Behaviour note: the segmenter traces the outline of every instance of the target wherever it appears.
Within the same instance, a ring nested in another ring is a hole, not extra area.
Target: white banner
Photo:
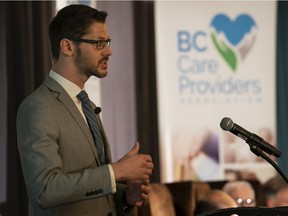
[[[195,180],[204,181],[252,177],[264,181],[275,173],[271,165],[251,152],[245,141],[220,128],[219,124],[224,117],[230,117],[235,123],[260,136],[270,143],[276,146],[275,81],[275,67],[276,3],[272,1],[261,2],[239,1],[209,1],[197,2],[160,1],[155,2],[156,48],[159,130],[160,140],[161,178],[162,182],[169,182],[185,180]]]

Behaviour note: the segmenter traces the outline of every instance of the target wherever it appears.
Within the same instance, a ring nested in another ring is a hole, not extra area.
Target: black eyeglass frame
[[[99,40],[85,39],[81,38],[67,37],[67,39],[68,39],[75,42],[79,42],[94,44],[96,45],[97,50],[102,50],[107,45],[109,48],[111,44],[111,39],[103,40]]]

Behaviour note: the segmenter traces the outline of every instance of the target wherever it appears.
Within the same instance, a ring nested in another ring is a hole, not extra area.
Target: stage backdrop
[[[155,2],[157,74],[159,123],[161,172],[161,182],[168,182],[190,180],[209,181],[214,180],[248,178],[256,178],[263,182],[274,174],[274,170],[269,163],[254,155],[244,141],[230,133],[222,130],[219,125],[223,117],[230,117],[235,123],[260,136],[270,143],[275,145],[276,124],[275,119],[275,63],[276,3],[272,1],[261,2],[235,1],[205,1],[201,2],[187,1],[180,2],[166,1]]]

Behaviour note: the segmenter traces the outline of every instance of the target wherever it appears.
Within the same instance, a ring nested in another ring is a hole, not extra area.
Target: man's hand
[[[148,186],[149,182],[145,182],[141,180],[136,180],[132,181],[127,181],[127,187],[125,191],[126,195],[126,200],[129,205],[138,207],[142,205],[144,200],[146,200],[148,199],[148,195],[150,191],[149,184]]]
[[[140,146],[141,145],[137,142],[133,148],[123,157],[118,161],[117,162],[112,164],[112,166],[114,173],[116,182],[119,181],[128,180],[132,181],[137,180],[141,180],[144,182],[149,182],[149,177],[152,173],[152,170],[154,167],[151,156],[150,155],[142,154],[138,154]]]

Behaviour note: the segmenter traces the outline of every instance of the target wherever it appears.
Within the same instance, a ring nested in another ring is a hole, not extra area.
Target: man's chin
[[[109,71],[105,71],[100,73],[99,74],[99,78],[103,78],[107,76],[108,72]]]
[[[107,71],[103,71],[99,72],[100,71],[93,73],[91,73],[91,75],[96,77],[99,78],[103,78],[107,76],[108,72]]]

